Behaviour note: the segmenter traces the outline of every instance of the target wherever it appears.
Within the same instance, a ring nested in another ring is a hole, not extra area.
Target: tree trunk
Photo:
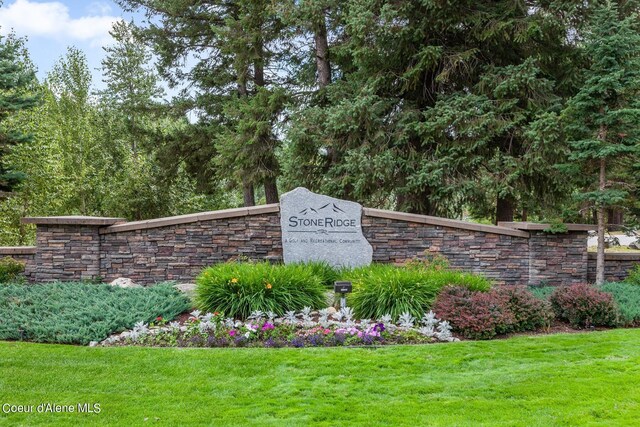
[[[607,223],[609,227],[612,225],[617,225],[619,226],[623,224],[623,212],[621,209],[617,208],[610,208],[608,209],[607,210],[607,219],[608,217]]]
[[[596,284],[600,285],[604,283],[605,275],[605,236],[606,218],[605,214],[606,212],[604,204],[600,203],[597,210],[597,235],[598,239],[596,267]],[[603,157],[600,161],[599,189],[602,193],[606,188],[606,161]]]
[[[279,203],[279,198],[277,186],[275,178],[266,178],[264,181],[264,188],[266,200],[266,204]]]
[[[273,162],[271,162],[265,159],[264,167],[265,171],[263,181],[266,200],[266,204],[279,203],[279,198],[276,179],[274,175],[276,169],[272,163],[276,162],[275,157],[271,152],[269,156]],[[257,54],[257,57],[254,62],[254,82],[257,88],[265,86],[264,71],[264,61],[263,57],[264,53],[264,49],[262,40],[258,39],[255,46]],[[270,135],[261,135],[261,143],[267,146],[269,142]]]
[[[514,199],[510,196],[502,197],[498,196],[496,206],[496,224],[501,221],[508,222],[513,221],[514,215]]]
[[[244,183],[243,181],[243,192],[244,206],[246,207],[255,206],[255,201],[254,188],[253,184],[250,183],[245,181]]]
[[[329,57],[329,50],[327,32],[325,16],[327,11],[323,11],[316,25],[314,37],[315,39],[317,73],[318,85],[321,89],[329,85],[332,79],[330,62]]]

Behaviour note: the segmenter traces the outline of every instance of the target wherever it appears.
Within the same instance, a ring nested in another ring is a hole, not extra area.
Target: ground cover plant
[[[492,341],[471,341],[440,345],[344,348],[222,349],[202,349],[123,347],[82,347],[9,342],[0,343],[0,401],[27,405],[54,402],[61,404],[100,403],[100,414],[59,413],[0,413],[0,424],[7,425],[267,425],[372,426],[461,425],[512,426],[591,425],[636,425],[640,411],[640,389],[637,384],[640,373],[640,330],[621,329],[608,331],[521,337]]]
[[[352,270],[344,276],[353,282],[353,293],[348,296],[348,305],[353,308],[356,316],[363,318],[379,318],[389,313],[395,321],[405,312],[419,318],[425,312],[429,311],[437,295],[445,286],[452,285],[462,286],[475,291],[487,291],[491,286],[490,281],[482,276],[450,270],[437,264],[437,268],[425,267],[415,263],[404,266],[397,266],[385,264],[377,264]]]
[[[195,300],[197,307],[204,312],[219,312],[233,318],[246,319],[253,311],[273,312],[280,316],[290,310],[300,310],[305,307],[322,308],[326,306],[326,289],[322,277],[317,274],[317,265],[310,267],[303,264],[276,265],[265,262],[229,262],[215,265],[206,269],[198,276]]]
[[[191,307],[188,299],[169,284],[161,284],[148,288],[123,289],[103,284],[79,283],[48,283],[29,285],[10,285],[0,286],[0,340],[26,340],[40,342],[84,344],[105,339],[110,334],[131,328],[139,321],[150,322],[160,316],[170,320]]]
[[[622,325],[627,326],[636,326],[640,325],[640,286],[634,284],[623,282],[612,282],[603,284],[600,288],[603,291],[611,294],[617,306],[619,314],[619,320]]]

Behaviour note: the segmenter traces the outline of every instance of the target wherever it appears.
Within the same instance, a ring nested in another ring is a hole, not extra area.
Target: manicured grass
[[[101,403],[101,414],[0,414],[0,425],[56,424],[129,425],[155,424],[162,425],[441,425],[540,426],[563,425],[636,425],[640,416],[640,330],[626,330],[515,338],[498,341],[373,348],[245,349],[192,349],[116,347],[96,348],[8,342],[0,343],[0,403],[35,404],[45,402],[72,404],[83,402]]]

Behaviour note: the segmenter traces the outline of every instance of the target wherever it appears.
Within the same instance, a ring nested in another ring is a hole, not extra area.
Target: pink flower
[[[271,330],[275,329],[275,326],[272,324],[267,322],[263,325],[262,330],[263,331]]]
[[[234,336],[235,336],[237,332],[234,330],[230,330],[229,333],[229,335],[233,337]]]
[[[331,333],[331,330],[329,329],[325,329],[324,332],[325,336],[326,335]]]

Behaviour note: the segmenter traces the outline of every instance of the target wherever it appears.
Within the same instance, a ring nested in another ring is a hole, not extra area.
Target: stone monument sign
[[[371,264],[373,248],[363,235],[361,226],[362,208],[360,204],[314,193],[304,188],[299,187],[281,196],[280,203],[280,218],[281,224],[284,262],[288,264],[293,263],[313,261],[325,262],[333,266],[342,266],[355,267]]]

